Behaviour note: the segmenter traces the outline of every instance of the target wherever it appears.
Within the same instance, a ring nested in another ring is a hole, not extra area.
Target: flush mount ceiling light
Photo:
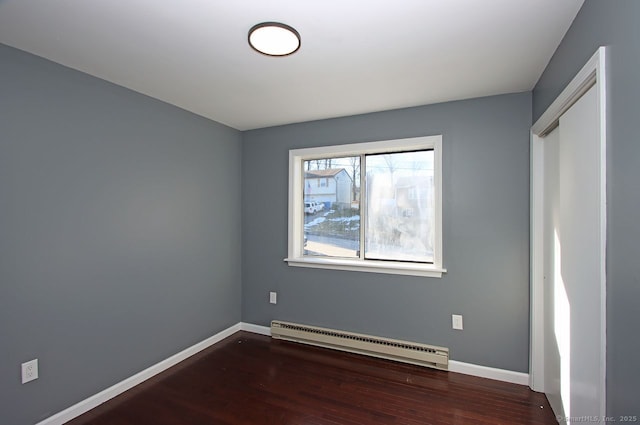
[[[251,47],[258,52],[270,56],[286,56],[295,52],[299,49],[301,42],[299,33],[293,28],[285,24],[274,22],[266,22],[255,25],[249,30],[248,41]]]

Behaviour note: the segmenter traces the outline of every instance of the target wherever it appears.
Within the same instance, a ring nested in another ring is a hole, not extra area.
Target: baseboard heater
[[[433,346],[417,343],[348,332],[280,321],[271,321],[271,334],[273,338],[308,344],[333,349],[367,355],[397,361],[444,370],[448,370],[449,352],[448,348]]]

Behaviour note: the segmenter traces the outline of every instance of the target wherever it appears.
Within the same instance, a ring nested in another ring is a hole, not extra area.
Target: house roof
[[[305,171],[305,178],[316,178],[329,177],[333,177],[340,173],[340,172],[345,171],[344,168],[339,168],[335,169],[315,170],[309,170]]]

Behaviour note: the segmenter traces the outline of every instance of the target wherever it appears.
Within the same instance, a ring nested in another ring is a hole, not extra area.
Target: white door
[[[601,346],[601,337],[604,331],[603,285],[605,261],[603,254],[604,234],[603,152],[601,142],[597,92],[594,86],[560,117],[558,128],[544,138],[544,239],[544,346],[545,392],[557,416],[568,418],[600,418],[604,413],[604,351]]]

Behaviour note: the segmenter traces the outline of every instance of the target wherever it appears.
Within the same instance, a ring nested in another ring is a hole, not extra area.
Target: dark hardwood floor
[[[70,425],[92,424],[105,425],[275,424],[306,425],[335,424],[348,425],[359,424],[557,424],[544,395],[533,392],[527,387],[346,353],[276,340],[252,333],[240,332],[72,421]]]

